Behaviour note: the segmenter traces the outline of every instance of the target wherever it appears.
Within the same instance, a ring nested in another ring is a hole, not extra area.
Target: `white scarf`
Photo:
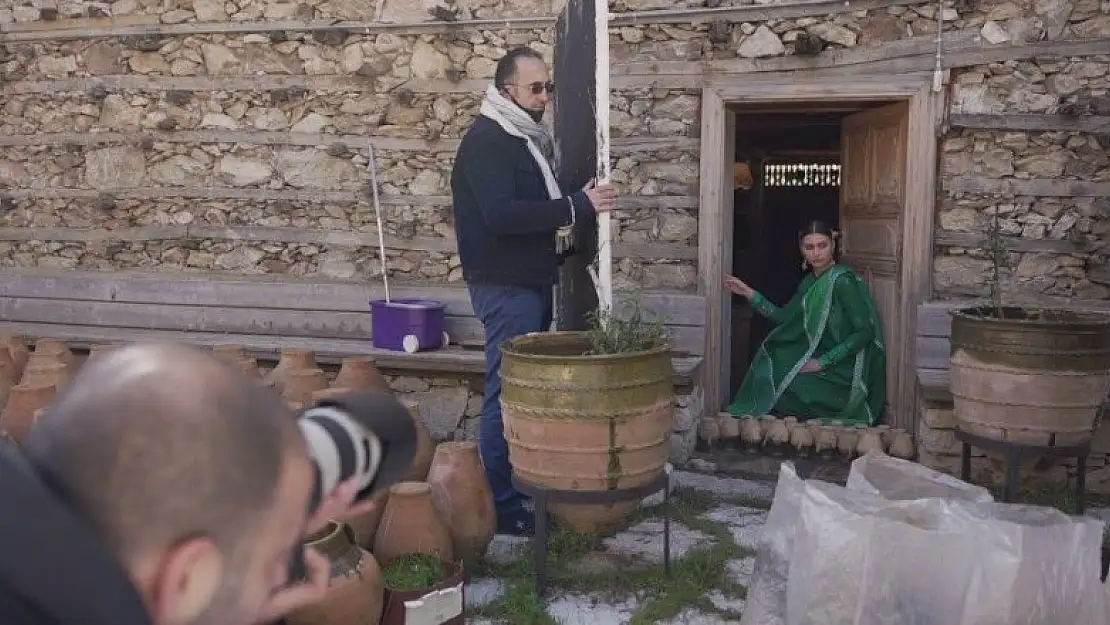
[[[554,142],[551,133],[543,123],[535,121],[520,107],[503,96],[494,85],[489,85],[485,98],[480,107],[480,114],[494,121],[509,135],[523,139],[543,176],[550,200],[563,198],[554,173]]]

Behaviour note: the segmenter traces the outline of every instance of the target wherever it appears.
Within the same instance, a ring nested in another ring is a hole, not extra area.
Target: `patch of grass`
[[[431,587],[443,580],[446,574],[446,568],[444,564],[439,558],[424,554],[409,554],[394,559],[383,571],[385,586],[393,590],[403,591],[418,590]]]
[[[548,553],[549,594],[556,591],[590,593],[613,597],[635,593],[643,602],[629,625],[646,625],[670,618],[691,607],[710,614],[719,612],[705,597],[707,592],[717,588],[729,596],[745,596],[745,588],[731,581],[726,569],[728,561],[750,554],[735,543],[727,526],[701,518],[702,514],[724,503],[764,508],[769,504],[744,497],[727,498],[691,489],[680,489],[671,496],[671,521],[712,536],[714,543],[686,554],[680,559],[672,557],[670,575],[665,574],[662,564],[635,565],[616,558],[612,561],[600,556],[603,565],[594,571],[583,565],[583,557],[600,552],[606,535],[559,532],[551,536]],[[479,609],[470,611],[471,615],[505,619],[513,625],[551,625],[555,623],[546,612],[546,600],[535,595],[531,547],[517,562],[503,565],[487,562],[478,563],[472,570],[473,577],[494,576],[506,581],[507,588],[503,598]],[[631,521],[632,525],[646,519],[657,519],[662,511],[659,507],[638,510]]]

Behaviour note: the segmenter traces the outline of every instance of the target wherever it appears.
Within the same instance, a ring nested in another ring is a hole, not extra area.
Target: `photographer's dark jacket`
[[[124,569],[112,556],[94,533],[73,514],[8,442],[0,440],[0,625],[152,625],[141,599]]]
[[[579,190],[562,199],[550,200],[545,179],[523,139],[510,135],[491,119],[480,115],[461,141],[451,176],[454,218],[459,254],[466,282],[527,286],[543,288],[554,285],[561,259],[555,248],[555,233],[559,228],[570,224],[570,207],[573,202],[577,224],[581,230],[596,222],[593,206],[585,192]]]

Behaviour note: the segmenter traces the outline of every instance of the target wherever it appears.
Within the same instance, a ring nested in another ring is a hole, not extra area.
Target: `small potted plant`
[[[465,625],[464,567],[461,562],[450,562],[429,554],[409,554],[395,558],[383,569],[384,585],[384,609],[380,625]]]

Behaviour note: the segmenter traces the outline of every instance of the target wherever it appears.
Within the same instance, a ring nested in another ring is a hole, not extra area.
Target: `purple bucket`
[[[437,300],[413,298],[406,299],[393,299],[388,302],[383,299],[371,300],[370,305],[372,316],[372,343],[375,348],[391,350],[412,352],[442,348],[445,342],[444,319],[445,303]]]

